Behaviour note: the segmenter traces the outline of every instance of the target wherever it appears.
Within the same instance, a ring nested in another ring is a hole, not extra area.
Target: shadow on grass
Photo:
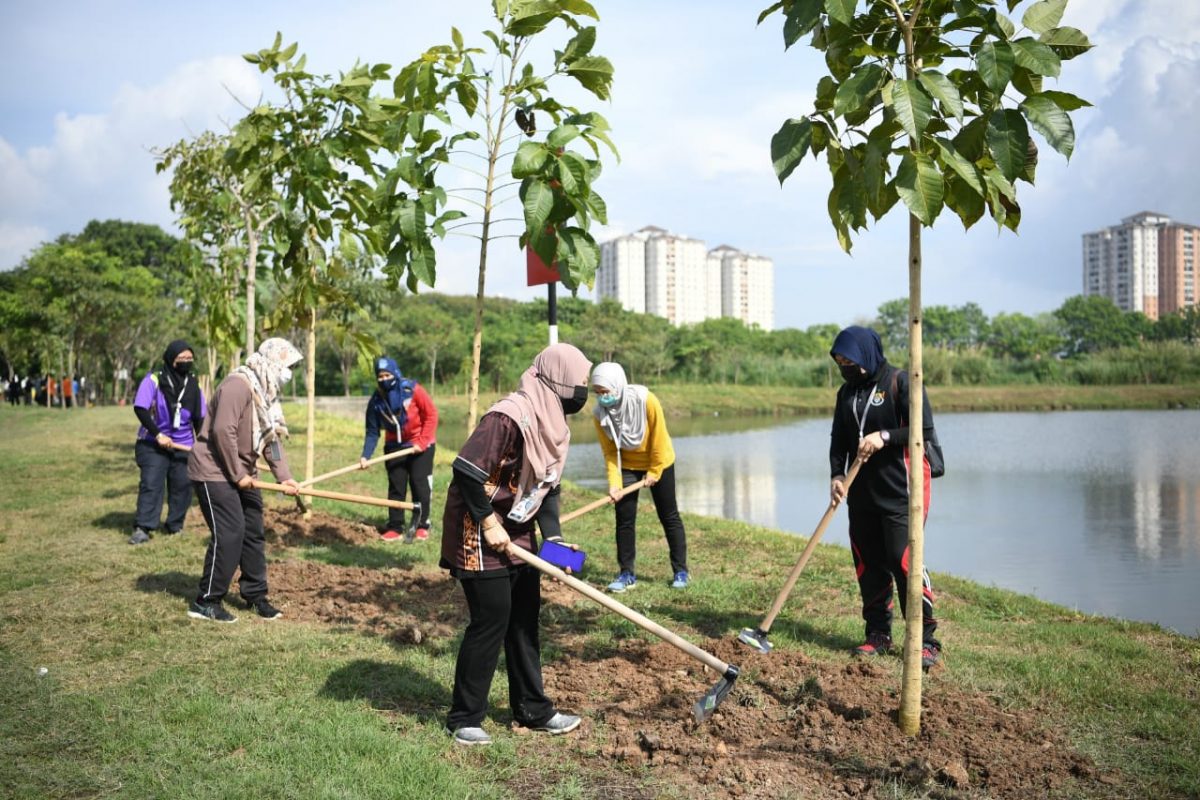
[[[451,702],[449,687],[405,665],[360,659],[332,672],[318,694],[321,697],[345,701],[366,700],[376,710],[412,715],[425,722],[440,722]]]
[[[149,573],[138,576],[135,582],[135,587],[138,591],[151,594],[158,593],[166,593],[189,601],[193,599],[197,592],[197,575],[175,571],[162,573]]]
[[[309,544],[298,548],[303,559],[336,566],[353,567],[363,567],[373,569],[385,569],[396,568],[409,570],[421,562],[416,555],[406,551],[398,550],[393,546],[384,547],[331,544],[323,546]]]
[[[100,497],[104,499],[114,499],[126,497],[136,500],[138,489],[138,485],[134,484],[124,487],[117,487],[111,488],[100,493]]]
[[[98,528],[112,530],[117,530],[127,536],[133,529],[135,522],[136,516],[133,511],[122,511],[120,512],[109,512],[97,518],[93,519],[91,524]]]
[[[662,618],[668,618],[692,627],[707,638],[736,637],[743,628],[757,629],[762,619],[748,614],[720,613],[701,608],[682,608],[675,606],[663,605],[655,608],[654,613],[661,617],[657,621],[664,624]],[[771,628],[775,637],[767,636],[777,646],[783,635],[794,641],[811,643],[837,653],[845,653],[862,642],[848,637],[820,630],[806,622],[793,619],[786,619],[786,610]],[[746,646],[748,653],[752,649]]]

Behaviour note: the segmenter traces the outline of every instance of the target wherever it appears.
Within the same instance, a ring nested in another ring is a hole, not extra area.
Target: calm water
[[[1029,594],[1082,611],[1158,623],[1189,635],[1200,635],[1200,450],[1194,442],[1200,429],[1200,410],[1151,411],[937,414],[936,419],[947,462],[947,475],[934,482],[927,527],[926,558],[928,568]],[[781,424],[731,419],[672,423],[680,506],[687,511],[742,520],[808,536],[828,504],[828,419],[809,419]],[[573,444],[566,477],[593,488],[604,489],[602,455],[589,430],[581,429]],[[848,545],[845,511],[827,529],[824,541]]]

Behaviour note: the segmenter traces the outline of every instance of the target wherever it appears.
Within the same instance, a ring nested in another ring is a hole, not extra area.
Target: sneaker
[[[282,612],[271,604],[264,596],[253,601],[243,598],[247,608],[256,612],[259,617],[266,619],[276,619],[282,616]]]
[[[937,664],[940,659],[940,646],[929,643],[925,643],[922,649],[921,660],[923,670],[928,670]]]
[[[543,724],[532,729],[545,732],[551,735],[560,735],[568,733],[578,728],[581,723],[581,717],[574,715],[565,714],[556,712],[552,718]]]
[[[201,603],[194,600],[190,605],[187,612],[189,617],[199,619],[204,619],[216,622],[225,623],[233,623],[237,621],[237,617],[229,613],[220,602],[208,603]]]
[[[399,541],[404,538],[400,533],[391,529],[387,529],[380,537],[381,540],[387,542],[394,542]]]
[[[676,589],[682,589],[687,588],[689,581],[689,575],[687,571],[680,571],[675,574],[673,582],[671,584],[671,588]]]
[[[867,657],[885,655],[892,649],[892,639],[890,635],[879,632],[872,632],[867,635],[865,642],[852,650],[853,655]]]
[[[621,571],[611,584],[607,586],[608,591],[615,593],[621,593],[636,585],[636,576],[630,571]]]
[[[429,533],[428,528],[424,527],[418,527],[415,531],[414,537],[416,541],[427,541],[429,538]]]
[[[129,544],[134,545],[143,544],[150,541],[151,537],[150,533],[144,529],[137,527],[128,541]]]
[[[467,746],[484,746],[492,744],[492,738],[481,727],[462,727],[452,732],[453,739],[456,744]]]

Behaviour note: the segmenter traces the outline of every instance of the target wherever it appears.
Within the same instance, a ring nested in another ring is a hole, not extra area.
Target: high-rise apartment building
[[[1085,295],[1108,296],[1121,310],[1142,312],[1151,319],[1196,304],[1196,253],[1200,240],[1200,230],[1195,226],[1177,223],[1163,213],[1143,212],[1123,219],[1121,224],[1083,235],[1083,289]]]
[[[703,241],[673,234],[661,228],[649,226],[631,234],[601,244],[601,261],[596,274],[595,289],[597,299],[614,298],[627,310],[656,314],[676,325],[694,323],[726,315],[769,330],[773,324],[773,264],[769,259],[741,252],[729,246],[722,246],[709,253]]]

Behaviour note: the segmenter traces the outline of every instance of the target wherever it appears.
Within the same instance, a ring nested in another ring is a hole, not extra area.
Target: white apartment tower
[[[773,262],[765,257],[743,252],[727,245],[721,245],[708,253],[710,269],[714,269],[720,274],[721,292],[721,316],[739,319],[748,326],[756,325],[763,330],[773,330],[773,305],[774,295]]]
[[[1122,310],[1141,312],[1153,320],[1159,317],[1159,245],[1160,231],[1173,223],[1167,215],[1151,212],[1142,212],[1123,219],[1121,224],[1083,235],[1083,287],[1085,295],[1100,295],[1108,297]]]
[[[695,323],[712,318],[731,316],[769,331],[773,323],[773,263],[768,259],[744,253],[725,245],[709,253],[703,241],[673,234],[660,228],[651,226],[601,244],[601,259],[596,276],[595,291],[597,300],[613,298],[628,310],[661,316],[676,325]]]

